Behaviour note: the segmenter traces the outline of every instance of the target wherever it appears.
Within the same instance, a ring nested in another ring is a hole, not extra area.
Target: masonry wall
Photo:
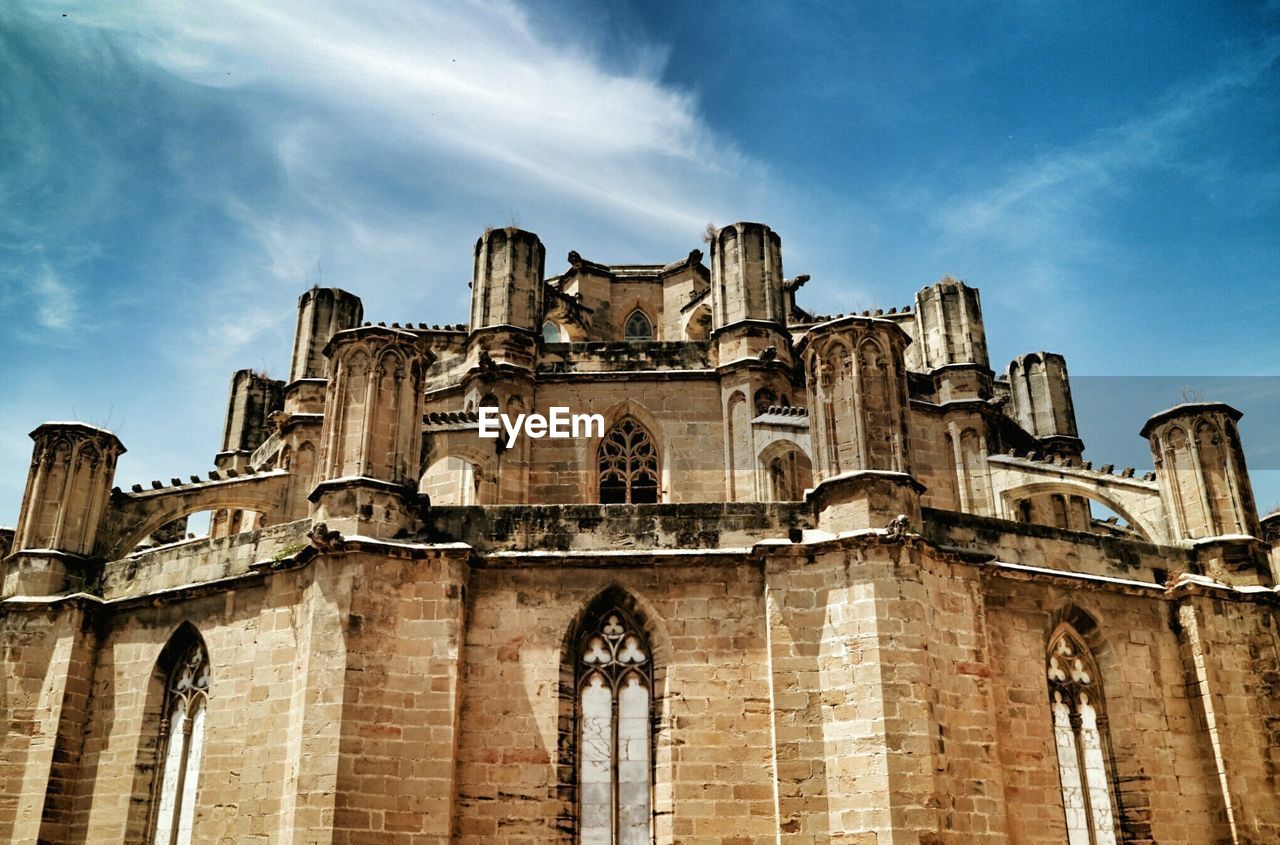
[[[318,686],[308,691],[324,706],[331,703],[341,725],[332,842],[336,845],[407,845],[411,843],[448,841],[453,798],[459,710],[466,568],[458,550],[425,556],[364,554],[359,557],[360,587],[353,592],[347,617],[346,666],[339,690]],[[315,821],[323,830],[323,812]]]
[[[779,829],[787,845],[827,843],[871,843],[918,839],[918,833],[936,829],[936,811],[929,800],[932,790],[927,708],[927,672],[924,631],[907,623],[922,616],[924,604],[916,563],[904,547],[864,547],[859,544],[825,544],[824,548],[777,555],[770,560],[767,577],[775,730],[777,738]]]
[[[148,834],[162,702],[162,682],[152,676],[161,650],[182,622],[193,622],[209,652],[211,675],[196,824],[202,838],[255,842],[288,840],[295,831],[296,771],[300,738],[296,723],[308,716],[297,701],[312,678],[305,661],[313,632],[314,580],[331,576],[323,564],[306,573],[288,574],[226,593],[112,613],[108,633],[103,637],[85,734],[78,799],[83,809],[71,841],[89,843],[140,841]]]
[[[87,631],[84,611],[73,604],[30,608],[15,614],[0,615],[0,726],[4,731],[0,748],[0,841],[35,842],[48,834],[53,838],[62,835],[69,820],[68,796],[77,774],[66,765],[75,757],[74,737],[66,729],[77,724],[86,705],[87,678],[93,671],[85,650],[91,649],[92,633]]]
[[[573,713],[561,696],[561,672],[567,636],[577,616],[598,593],[618,587],[635,598],[651,644],[657,681],[654,807],[658,842],[763,842],[772,840],[774,827],[766,633],[763,624],[761,573],[757,564],[692,557],[679,563],[643,561],[608,568],[547,566],[476,570],[470,582],[458,767],[455,842],[473,843],[573,842],[573,770],[571,750],[561,746],[563,721]]]
[[[1182,665],[1189,704],[1202,736],[1201,755],[1214,778],[1215,810],[1225,805],[1228,810],[1225,825],[1239,842],[1255,845],[1280,840],[1280,685],[1276,613],[1243,609],[1240,602],[1193,592],[1179,600],[1171,625],[1177,632],[1182,648]],[[1219,828],[1223,828],[1222,812],[1218,812]]]
[[[1045,654],[1050,634],[1067,606],[1079,607],[1099,622],[1097,628],[1084,634],[1098,666],[1108,723],[1121,826],[1127,842],[1229,843],[1220,794],[1201,724],[1189,702],[1177,636],[1170,627],[1170,606],[1156,594],[1149,598],[1016,580],[994,579],[986,584],[987,623],[993,660],[1001,669],[992,679],[999,730],[998,743],[1011,833],[1030,845],[1065,842],[1065,836],[1051,718],[1046,691]],[[1266,801],[1275,806],[1274,791]]]
[[[407,843],[448,837],[464,569],[447,556],[349,555],[316,558],[305,567],[217,590],[113,608],[59,604],[35,611],[7,609],[3,616],[5,733],[0,768],[0,840],[17,842],[117,843],[141,841],[147,836],[162,694],[153,675],[160,652],[179,625],[192,622],[207,646],[212,670],[196,824],[199,841]]]
[[[720,409],[720,388],[716,378],[672,381],[659,375],[651,380],[594,379],[571,382],[539,383],[537,391],[536,411],[546,414],[552,406],[569,407],[574,413],[605,414],[606,432],[625,413],[632,413],[648,428],[661,452],[662,501],[679,502],[724,501],[725,495],[723,460],[724,427]],[[548,503],[598,502],[597,453],[600,437],[529,440],[531,465],[529,501]]]
[[[1045,674],[1045,647],[1058,622],[1074,623],[1096,658],[1104,700],[1111,769],[1126,843],[1268,843],[1280,837],[1280,690],[1275,608],[1266,601],[1008,569],[975,560],[973,552],[870,532],[803,545],[776,540],[748,553],[714,550],[473,554],[464,547],[351,542],[346,551],[259,562],[215,586],[172,589],[160,596],[13,601],[0,606],[0,842],[111,843],[141,841],[147,831],[162,692],[154,672],[160,652],[180,625],[193,624],[208,649],[212,671],[197,817],[198,840],[275,843],[572,842],[574,823],[573,701],[564,688],[567,637],[591,600],[607,591],[628,596],[650,640],[656,672],[654,802],[657,843],[858,843],[1061,845],[1065,832]],[[1001,556],[1016,564],[1058,548],[1054,529],[1011,530]]]

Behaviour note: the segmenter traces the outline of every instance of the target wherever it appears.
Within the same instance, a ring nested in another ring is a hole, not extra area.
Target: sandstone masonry
[[[766,226],[742,222],[717,231],[708,249],[664,265],[604,266],[571,251],[565,271],[548,277],[540,239],[516,228],[488,230],[475,244],[470,324],[369,323],[355,294],[319,287],[302,294],[288,381],[236,372],[213,471],[116,488],[121,441],[77,421],[39,425],[18,526],[0,537],[0,840],[16,843],[752,843],[886,845],[1280,842],[1280,629],[1276,594],[1280,513],[1258,519],[1233,408],[1213,401],[1178,405],[1146,421],[1155,474],[1084,462],[1064,358],[1048,352],[1020,355],[999,376],[990,368],[979,291],[949,277],[922,289],[908,307],[845,315],[813,315],[796,302],[807,276],[784,276],[780,238]],[[479,411],[546,414],[555,406],[604,417],[603,437],[481,439]],[[188,515],[212,511],[209,537],[184,539]],[[1091,501],[1120,516],[1095,519]]]

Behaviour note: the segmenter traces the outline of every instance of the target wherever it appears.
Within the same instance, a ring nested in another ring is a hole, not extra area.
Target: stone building
[[[949,277],[918,292],[911,306],[835,317],[808,313],[795,298],[808,277],[783,275],[780,237],[759,223],[720,228],[708,249],[664,265],[606,266],[570,252],[564,273],[548,277],[540,239],[516,228],[488,230],[475,244],[470,324],[366,323],[359,298],[337,288],[303,293],[288,380],[236,372],[214,471],[113,489],[122,443],[112,433],[76,422],[39,425],[18,527],[5,535],[0,619],[0,840],[18,843],[830,843],[938,845],[942,843],[1274,843],[1280,841],[1280,659],[1273,548],[1280,517],[1258,520],[1232,407],[1208,402],[1175,406],[1146,421],[1155,474],[1084,462],[1063,357],[1038,351],[991,370],[978,291]],[[573,438],[481,438],[481,414],[548,413],[554,406],[602,416],[602,427]],[[212,511],[209,537],[184,539],[187,515]]]

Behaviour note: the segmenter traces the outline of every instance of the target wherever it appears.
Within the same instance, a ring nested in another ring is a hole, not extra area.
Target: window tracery
[[[188,645],[170,673],[166,690],[164,716],[160,729],[162,753],[152,842],[156,845],[191,845],[202,750],[209,682],[209,667],[207,655],[202,644],[197,640]]]
[[[1104,726],[1096,672],[1085,645],[1069,631],[1063,630],[1051,643],[1048,653],[1047,674],[1062,794],[1069,845],[1117,845],[1117,835],[1112,792],[1104,748]]]
[[[653,339],[653,330],[651,321],[643,311],[637,309],[628,316],[624,326],[624,339],[628,341],[641,341]]]
[[[648,430],[632,417],[625,417],[614,426],[601,442],[598,453],[600,500],[601,504],[657,504],[659,471],[658,454]]]
[[[593,624],[585,627],[576,651],[579,835],[579,845],[648,845],[651,841],[652,735],[651,731],[652,671],[649,646],[641,629],[621,610],[616,607],[598,615]]]

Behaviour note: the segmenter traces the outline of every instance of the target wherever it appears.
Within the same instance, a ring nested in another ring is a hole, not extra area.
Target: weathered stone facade
[[[1023,354],[999,377],[990,369],[978,291],[950,278],[921,290],[911,307],[832,317],[809,314],[795,300],[807,277],[783,277],[780,238],[763,224],[739,223],[716,232],[708,251],[665,265],[603,266],[570,252],[568,270],[547,279],[540,239],[519,229],[491,230],[476,242],[470,326],[370,325],[352,293],[318,288],[302,295],[288,383],[245,370],[234,375],[222,448],[209,474],[112,489],[120,440],[80,422],[40,425],[18,527],[0,534],[0,840],[18,843],[829,843],[937,845],[941,843],[1272,843],[1280,841],[1280,649],[1274,572],[1280,515],[1258,520],[1232,408],[1216,403],[1181,404],[1147,421],[1156,474],[1085,463],[1062,356]],[[604,435],[506,442],[478,436],[479,412],[546,413],[554,405],[604,416]],[[168,542],[187,515],[211,510],[210,537]],[[1095,520],[1090,500],[1123,518]]]

